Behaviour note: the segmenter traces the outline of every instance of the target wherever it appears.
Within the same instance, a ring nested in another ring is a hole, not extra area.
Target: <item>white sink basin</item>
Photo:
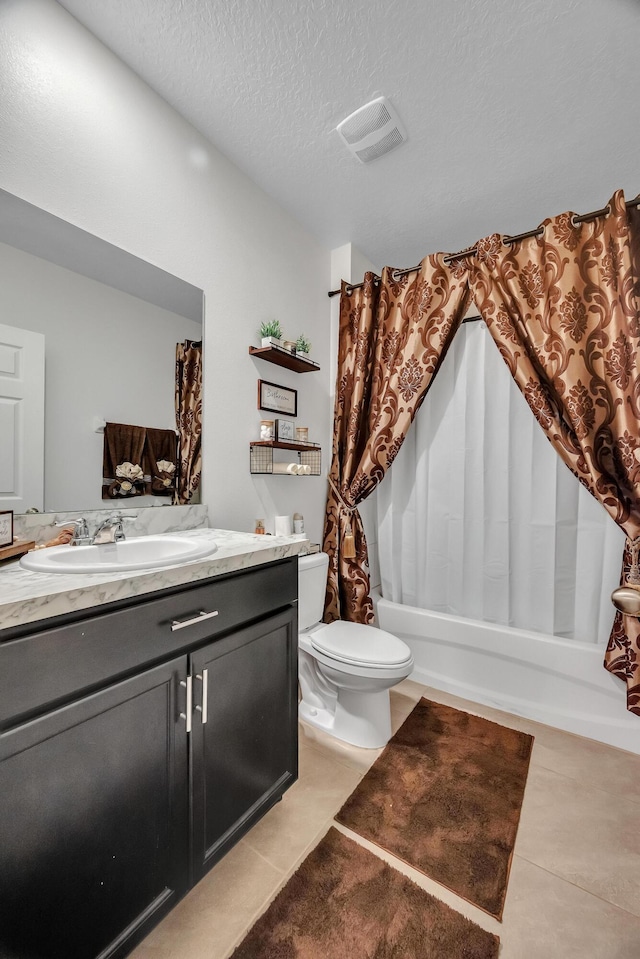
[[[217,551],[217,546],[214,542],[175,534],[163,534],[132,538],[113,544],[76,546],[65,545],[30,551],[20,559],[20,565],[26,569],[39,572],[78,573],[97,573],[126,571],[176,565],[203,558]]]

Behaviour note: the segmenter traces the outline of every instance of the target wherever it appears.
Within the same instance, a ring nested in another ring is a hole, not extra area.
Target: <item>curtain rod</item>
[[[606,207],[583,215],[573,215],[571,219],[574,226],[581,223],[589,221],[610,213],[610,205]],[[542,235],[545,227],[541,227],[513,236],[505,236],[502,240],[507,244],[512,244],[521,240]],[[444,257],[444,262],[448,263],[458,259],[477,255],[477,247],[473,247]],[[398,270],[394,270],[392,275],[394,279],[420,270],[420,265],[414,267]],[[626,209],[636,206],[640,206],[640,193],[633,199],[625,202]],[[363,282],[356,284],[348,284],[347,289],[351,291],[361,288],[365,284]],[[328,291],[328,296],[332,297],[340,294],[341,290]]]

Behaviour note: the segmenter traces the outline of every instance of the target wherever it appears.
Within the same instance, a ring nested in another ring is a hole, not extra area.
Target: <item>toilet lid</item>
[[[367,625],[341,621],[335,621],[310,635],[311,644],[316,650],[337,660],[352,664],[387,666],[402,665],[411,659],[411,650],[401,639],[389,633]]]

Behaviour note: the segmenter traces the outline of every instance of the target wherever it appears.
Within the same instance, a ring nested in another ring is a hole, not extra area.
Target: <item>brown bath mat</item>
[[[511,860],[534,737],[453,708],[422,699],[392,739],[336,816],[336,820],[501,920]]]
[[[461,959],[497,959],[500,940],[433,897],[357,843],[331,828],[287,883],[267,910],[258,920],[232,955],[232,959]]]

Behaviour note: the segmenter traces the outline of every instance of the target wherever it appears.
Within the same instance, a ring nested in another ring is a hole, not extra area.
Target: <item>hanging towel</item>
[[[177,436],[174,430],[147,428],[143,461],[144,471],[149,477],[147,488],[147,492],[161,496],[174,496],[175,488],[177,461]]]
[[[142,495],[145,491],[144,474],[141,464],[146,435],[146,428],[126,424],[106,423],[104,435],[103,460],[103,476],[102,499],[118,499]]]

